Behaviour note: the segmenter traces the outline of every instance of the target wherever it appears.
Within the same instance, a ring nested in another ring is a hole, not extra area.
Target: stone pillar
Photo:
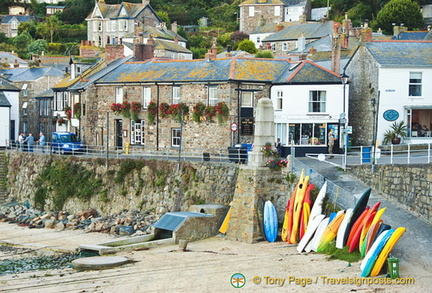
[[[265,143],[269,142],[273,144],[274,138],[274,113],[272,101],[268,98],[261,98],[257,104],[255,123],[255,131],[253,149],[248,155],[248,165],[240,167],[236,185],[228,231],[227,232],[227,239],[252,243],[262,239],[259,228],[257,211],[258,199],[261,195],[265,200],[273,197],[276,193],[274,189],[277,184],[272,184],[274,177],[281,176],[281,173],[274,173],[268,167],[264,167],[265,162],[265,158],[261,150]]]
[[[274,143],[274,110],[272,102],[269,98],[262,98],[258,101],[257,105],[255,123],[255,129],[253,147],[252,151],[248,155],[248,166],[255,167],[263,167],[265,163],[264,155],[261,150],[267,142]]]

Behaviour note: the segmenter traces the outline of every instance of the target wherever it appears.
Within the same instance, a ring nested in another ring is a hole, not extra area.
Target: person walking
[[[28,150],[29,152],[33,152],[33,146],[35,142],[34,138],[32,134],[33,133],[29,133],[28,137],[24,140],[24,143],[27,143]]]
[[[277,150],[279,157],[282,157],[282,145],[279,137],[275,143],[275,146]]]
[[[39,143],[42,154],[43,153],[45,152],[45,148],[46,142],[45,137],[42,131],[41,133],[40,131],[39,136],[39,140],[37,142]]]
[[[333,134],[333,130],[331,128],[328,133],[328,150],[329,154],[332,154],[329,157],[329,159],[332,159],[334,157],[333,154],[334,141],[335,139]]]
[[[21,151],[24,151],[24,143],[25,139],[25,135],[22,131],[22,134],[21,132],[18,138],[19,147]]]

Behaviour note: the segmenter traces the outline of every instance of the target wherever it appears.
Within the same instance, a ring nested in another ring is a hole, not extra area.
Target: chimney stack
[[[108,64],[118,59],[125,57],[124,54],[124,46],[120,44],[112,45],[107,44],[105,48],[106,50],[106,60]]]
[[[177,22],[175,20],[171,25],[171,30],[175,33],[177,34],[178,28]]]
[[[280,23],[279,22],[276,26],[276,32],[278,32],[284,29],[284,26]]]
[[[339,34],[335,34],[332,38],[332,44],[331,63],[331,70],[336,73],[339,74],[340,74],[340,63],[341,51],[340,36]]]

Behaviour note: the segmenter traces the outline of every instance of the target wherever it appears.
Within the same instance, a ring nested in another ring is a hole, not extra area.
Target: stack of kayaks
[[[368,206],[371,189],[367,189],[359,199],[354,207],[339,211],[326,216],[323,211],[323,203],[327,188],[327,181],[323,184],[314,202],[312,202],[310,193],[315,186],[309,182],[309,177],[302,171],[299,181],[286,205],[281,237],[282,241],[292,244],[298,243],[297,249],[299,253],[314,251],[322,253],[331,242],[335,241],[337,249],[347,248],[349,252],[358,251],[364,259],[361,265],[361,276],[378,276],[390,252],[405,231],[403,227],[393,229],[388,225],[384,224],[382,217],[387,208],[380,208],[381,202],[375,203],[372,207]]]

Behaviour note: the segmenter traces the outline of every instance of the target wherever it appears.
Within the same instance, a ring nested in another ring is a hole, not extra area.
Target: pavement
[[[405,227],[406,231],[393,249],[391,254],[395,257],[399,258],[415,266],[419,266],[426,271],[432,272],[431,263],[432,265],[432,225],[424,221],[421,217],[421,215],[417,215],[410,211],[404,206],[400,204],[393,199],[391,194],[386,194],[372,190],[369,202],[370,207],[377,202],[381,202],[380,208],[387,207],[387,208],[382,218],[385,223],[391,225],[392,229],[399,227]],[[353,207],[356,199],[360,197],[369,186],[366,185],[355,177],[350,175],[339,168],[324,161],[320,161],[312,158],[303,157],[297,159],[294,164],[294,173],[299,174],[303,168],[307,173],[312,174],[311,179],[314,184],[313,178],[319,178],[322,183],[324,179],[343,190],[338,192],[339,196],[336,200],[343,208]]]

